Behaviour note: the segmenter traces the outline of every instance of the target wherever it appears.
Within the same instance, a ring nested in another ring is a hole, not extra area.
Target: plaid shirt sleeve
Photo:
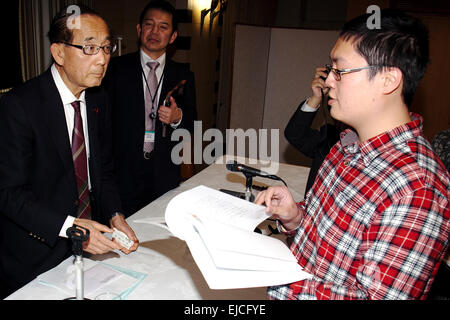
[[[325,160],[305,201],[305,215],[291,244],[291,250],[305,271],[314,275],[312,279],[268,288],[268,296],[272,299],[425,299],[449,244],[450,220],[449,204],[450,192],[449,174],[439,161],[421,132],[421,118],[412,114],[412,121],[361,143],[355,137],[351,130],[344,132],[339,143],[334,146]]]
[[[448,205],[448,200],[428,187],[424,187],[391,203],[387,208],[380,207],[365,235],[363,243],[364,254],[356,271],[356,282],[349,284],[340,284],[315,277],[310,280],[305,280],[286,286],[271,287],[268,292],[269,298],[276,299],[415,299],[420,298],[431,277],[436,274],[444,250],[448,245],[449,220],[450,216]]]

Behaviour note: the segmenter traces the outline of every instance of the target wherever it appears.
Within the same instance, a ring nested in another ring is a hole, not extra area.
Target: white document
[[[302,270],[297,261],[289,249],[281,240],[253,232],[258,225],[269,217],[265,211],[265,207],[260,206],[205,186],[198,186],[174,197],[167,205],[165,219],[169,230],[177,237],[186,241],[195,260],[210,288],[215,289],[225,289],[254,287],[285,284],[313,277]]]

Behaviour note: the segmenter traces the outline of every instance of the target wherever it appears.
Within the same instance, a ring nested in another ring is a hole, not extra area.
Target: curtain
[[[22,65],[22,81],[26,81],[42,73],[50,66],[52,61],[50,51],[50,44],[47,35],[52,20],[55,15],[66,6],[74,4],[82,4],[91,7],[93,6],[93,0],[19,0],[19,23],[20,53]]]

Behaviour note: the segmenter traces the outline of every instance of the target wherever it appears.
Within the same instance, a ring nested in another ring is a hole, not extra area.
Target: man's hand
[[[266,190],[259,193],[256,198],[254,202],[259,205],[265,204],[267,208],[265,209],[268,213],[273,215],[280,220],[286,230],[293,230],[297,228],[302,220],[303,214],[301,210],[297,205],[287,187],[283,186],[274,186],[276,187],[271,187]]]
[[[134,243],[130,249],[127,249],[119,245],[119,249],[126,254],[128,254],[134,251],[136,251],[139,245],[139,242],[134,232],[130,226],[128,224],[125,219],[122,215],[115,215],[110,221],[111,228],[115,228],[125,233],[131,241],[135,242]],[[115,239],[114,242],[118,244]]]
[[[327,77],[326,68],[322,67],[318,67],[320,68],[316,68],[316,71],[313,79],[311,85],[313,96],[308,99],[307,103],[310,107],[315,108],[317,108],[321,102],[322,98],[322,91],[324,93],[323,94],[327,94],[329,90],[329,89],[326,85],[324,80],[322,79]]]
[[[159,120],[164,123],[166,124],[170,124],[179,122],[182,116],[182,112],[180,108],[178,108],[178,107],[175,100],[171,95],[169,98],[170,103],[169,107],[164,106],[160,106],[159,110],[158,111]]]
[[[83,250],[89,253],[94,254],[103,254],[111,251],[117,249],[121,249],[121,246],[117,243],[110,240],[102,234],[102,232],[111,233],[114,231],[103,224],[87,219],[75,219],[74,224],[78,225],[87,229],[91,232],[88,240],[83,243]]]

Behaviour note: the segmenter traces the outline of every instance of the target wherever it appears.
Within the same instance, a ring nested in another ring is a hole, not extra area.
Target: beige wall
[[[236,25],[235,49],[233,70],[232,97],[230,115],[230,128],[241,128],[245,130],[251,128],[262,128],[263,124],[264,116],[265,95],[267,83],[268,61],[269,57],[271,30],[270,28]]]
[[[230,120],[230,128],[255,129],[279,129],[279,161],[285,163],[308,165],[310,161],[288,143],[284,136],[284,129],[300,102],[311,95],[310,85],[316,66],[322,66],[329,62],[329,54],[337,38],[337,31],[327,31],[292,29],[259,27],[243,25],[237,25],[236,29],[231,107]],[[323,122],[320,112],[314,125],[319,126]]]
[[[329,54],[336,41],[338,33],[334,31],[306,30],[293,29],[272,29],[266,96],[265,100],[263,128],[280,128],[280,162],[305,165],[305,157],[296,149],[292,147],[284,137],[284,130],[289,120],[301,102],[312,94],[310,86],[316,67],[323,66],[329,62]],[[314,123],[316,127],[323,125],[322,111],[317,116]]]

